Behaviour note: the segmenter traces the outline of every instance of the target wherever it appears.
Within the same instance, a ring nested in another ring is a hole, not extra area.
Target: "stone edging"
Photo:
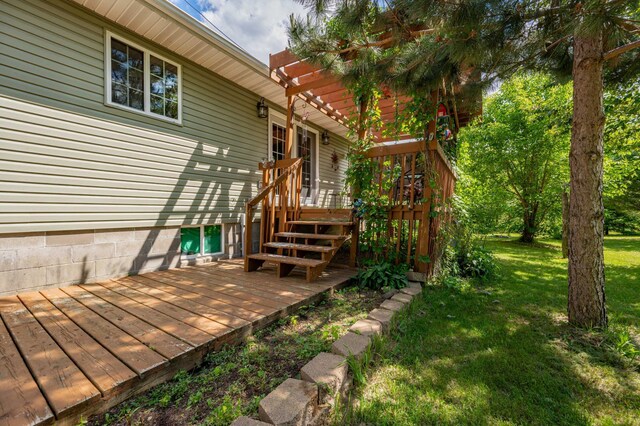
[[[264,426],[268,425],[287,426],[321,425],[328,417],[336,395],[346,395],[352,384],[352,379],[348,373],[348,366],[346,357],[350,355],[360,359],[372,343],[372,336],[390,332],[393,317],[402,310],[417,296],[422,292],[422,286],[416,282],[410,282],[408,287],[404,288],[370,312],[367,318],[356,322],[350,327],[348,332],[332,345],[332,353],[320,353],[303,367],[300,371],[301,380],[290,378],[286,380],[259,402],[259,413],[260,421],[244,416],[237,418],[230,426]]]

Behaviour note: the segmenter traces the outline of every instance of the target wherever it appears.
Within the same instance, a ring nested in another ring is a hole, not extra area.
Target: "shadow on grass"
[[[349,421],[354,424],[397,425],[465,424],[484,425],[504,424],[571,425],[592,424],[595,419],[606,424],[636,424],[640,405],[640,376],[637,366],[631,368],[604,344],[600,335],[573,329],[566,324],[566,261],[559,258],[557,249],[537,246],[523,248],[520,243],[506,241],[488,243],[496,253],[501,269],[499,278],[486,285],[482,292],[459,293],[440,287],[426,288],[423,299],[413,305],[411,311],[400,319],[394,344],[389,348],[362,393]],[[609,269],[609,298],[614,306],[626,304],[627,310],[615,310],[615,318],[638,324],[639,315],[632,307],[640,301],[637,287],[631,280],[635,269],[616,266]],[[634,249],[640,251],[640,239]]]
[[[405,330],[383,362],[381,388],[372,383],[376,390],[373,395],[365,395],[358,410],[357,419],[366,423],[382,425],[415,424],[495,424],[501,422],[520,424],[588,424],[587,418],[575,408],[576,377],[569,363],[550,341],[554,336],[565,333],[564,326],[545,316],[530,320],[501,314],[497,306],[490,300],[473,296],[474,300],[461,296],[456,297],[458,306],[454,311],[440,304],[442,295],[437,292],[427,292],[432,301],[416,305],[417,310],[426,309],[427,313],[419,319],[400,323],[400,330]],[[587,389],[592,394],[596,389]],[[388,385],[395,389],[384,389]]]

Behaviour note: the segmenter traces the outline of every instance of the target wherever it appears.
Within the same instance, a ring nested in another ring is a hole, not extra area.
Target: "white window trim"
[[[105,53],[104,62],[105,68],[104,89],[105,97],[104,101],[106,106],[112,107],[158,119],[180,125],[182,125],[182,69],[181,65],[177,63],[126,38],[105,29]],[[143,82],[144,102],[144,110],[140,110],[116,103],[111,101],[111,41],[112,37],[117,39],[143,52],[144,58]],[[150,107],[150,55],[176,66],[178,71],[178,120],[151,112]]]
[[[268,132],[268,152],[266,157],[269,161],[273,160],[273,123],[280,125],[286,129],[286,115],[275,111],[269,111]]]
[[[190,255],[185,253],[181,253],[181,259],[191,259],[203,257],[213,256],[218,257],[223,255],[226,253],[225,248],[226,243],[225,224],[223,223],[221,224],[213,224],[193,225],[189,225],[181,226],[181,228],[200,228],[200,253]],[[212,253],[204,253],[204,226],[221,226],[221,251]]]

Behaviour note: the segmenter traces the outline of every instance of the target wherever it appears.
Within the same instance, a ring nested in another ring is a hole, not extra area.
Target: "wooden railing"
[[[370,238],[378,238],[385,237],[388,242],[386,256],[394,258],[397,263],[405,262],[418,272],[430,273],[438,254],[438,250],[436,237],[441,224],[449,219],[450,214],[447,202],[453,194],[456,178],[453,170],[440,145],[435,141],[427,142],[418,142],[381,146],[371,149],[365,154],[379,164],[377,177],[372,184],[377,185],[380,196],[387,195],[389,199],[388,219],[386,229],[379,233],[383,235],[368,233]],[[390,183],[385,186],[382,182],[390,176],[399,176]],[[353,235],[352,241],[358,241],[360,228]],[[366,227],[367,223],[362,223],[359,227]],[[361,241],[366,246],[368,241]]]
[[[253,253],[252,241],[254,212],[261,202],[260,241],[258,252],[262,252],[264,243],[274,240],[274,234],[285,230],[287,221],[298,219],[301,209],[300,200],[302,185],[302,158],[280,160],[270,165],[259,164],[259,169],[263,171],[262,187],[256,196],[247,202],[246,206],[245,227],[245,257]]]

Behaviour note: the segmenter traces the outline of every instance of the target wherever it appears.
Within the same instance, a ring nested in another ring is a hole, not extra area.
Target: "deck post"
[[[290,159],[292,156],[292,148],[294,140],[294,116],[295,112],[294,107],[294,96],[288,96],[287,101],[287,113],[286,130],[286,134],[285,159]]]
[[[357,260],[359,241],[360,221],[353,211],[352,214],[353,222],[349,266],[353,267],[357,267]],[[367,129],[365,121],[367,108],[369,104],[367,99],[363,97],[359,101],[359,114],[357,124],[357,136],[360,141],[367,137]],[[352,204],[359,195],[360,188],[352,188]]]
[[[245,215],[245,223],[244,248],[244,264],[245,272],[249,272],[248,256],[252,254],[252,210],[251,206],[247,205]]]
[[[429,253],[430,241],[430,229],[431,215],[430,215],[432,200],[432,188],[427,183],[425,178],[423,198],[427,201],[422,204],[422,211],[420,214],[420,223],[418,233],[418,240],[416,250],[416,255],[414,261],[414,271],[425,273],[429,270],[432,270],[433,266],[419,260],[423,256],[430,256],[429,261],[434,262],[433,253]],[[437,149],[437,142],[433,145],[430,140],[436,141],[436,118],[434,113],[434,118],[428,123],[426,136],[427,144],[425,152],[425,168],[428,167],[433,170],[436,166],[435,157],[437,153],[433,148],[434,145]],[[438,97],[437,92],[432,92],[431,97],[434,106],[437,105]],[[443,182],[440,177],[437,182]]]

